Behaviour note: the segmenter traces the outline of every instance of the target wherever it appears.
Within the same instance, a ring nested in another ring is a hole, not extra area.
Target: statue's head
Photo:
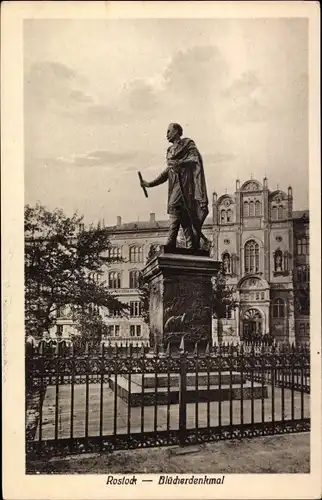
[[[183,130],[181,126],[177,123],[170,123],[167,130],[167,138],[169,142],[173,142],[181,137],[183,133]]]

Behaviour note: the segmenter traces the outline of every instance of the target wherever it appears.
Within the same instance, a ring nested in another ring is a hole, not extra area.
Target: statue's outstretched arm
[[[169,169],[167,167],[157,178],[152,181],[148,183],[147,182],[147,187],[154,187],[160,185],[164,183],[168,180],[169,173]]]

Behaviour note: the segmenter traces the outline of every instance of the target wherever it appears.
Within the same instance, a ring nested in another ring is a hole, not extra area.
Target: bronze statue
[[[176,242],[179,229],[181,224],[184,233],[187,249],[196,250],[200,249],[200,238],[208,245],[208,241],[201,231],[204,221],[209,212],[208,207],[208,200],[202,158],[193,140],[186,138],[181,138],[183,130],[179,124],[171,123],[168,128],[167,133],[167,139],[172,145],[168,148],[166,157],[167,163],[167,168],[154,180],[151,183],[141,179],[141,184],[142,188],[150,188],[164,183],[168,180],[168,212],[170,219],[170,225],[166,248],[170,250],[176,248]]]

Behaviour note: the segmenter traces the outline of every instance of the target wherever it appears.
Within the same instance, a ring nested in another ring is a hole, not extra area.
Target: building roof
[[[129,222],[123,223],[119,225],[109,226],[108,229],[115,231],[121,231],[119,232],[126,231],[147,230],[168,229],[169,225],[169,220],[158,220],[152,221],[141,221]],[[204,223],[204,226],[211,225],[212,223],[212,217],[207,217]]]
[[[296,210],[298,211],[293,211],[293,219],[298,219],[305,218],[309,219],[309,210]]]

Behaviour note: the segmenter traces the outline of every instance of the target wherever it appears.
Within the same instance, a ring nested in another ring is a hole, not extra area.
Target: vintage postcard
[[[4,496],[7,500],[136,498],[225,499],[313,499],[321,497],[321,320],[319,54],[319,5],[315,2],[39,2],[4,2],[1,12],[2,195],[3,389],[3,468]]]

